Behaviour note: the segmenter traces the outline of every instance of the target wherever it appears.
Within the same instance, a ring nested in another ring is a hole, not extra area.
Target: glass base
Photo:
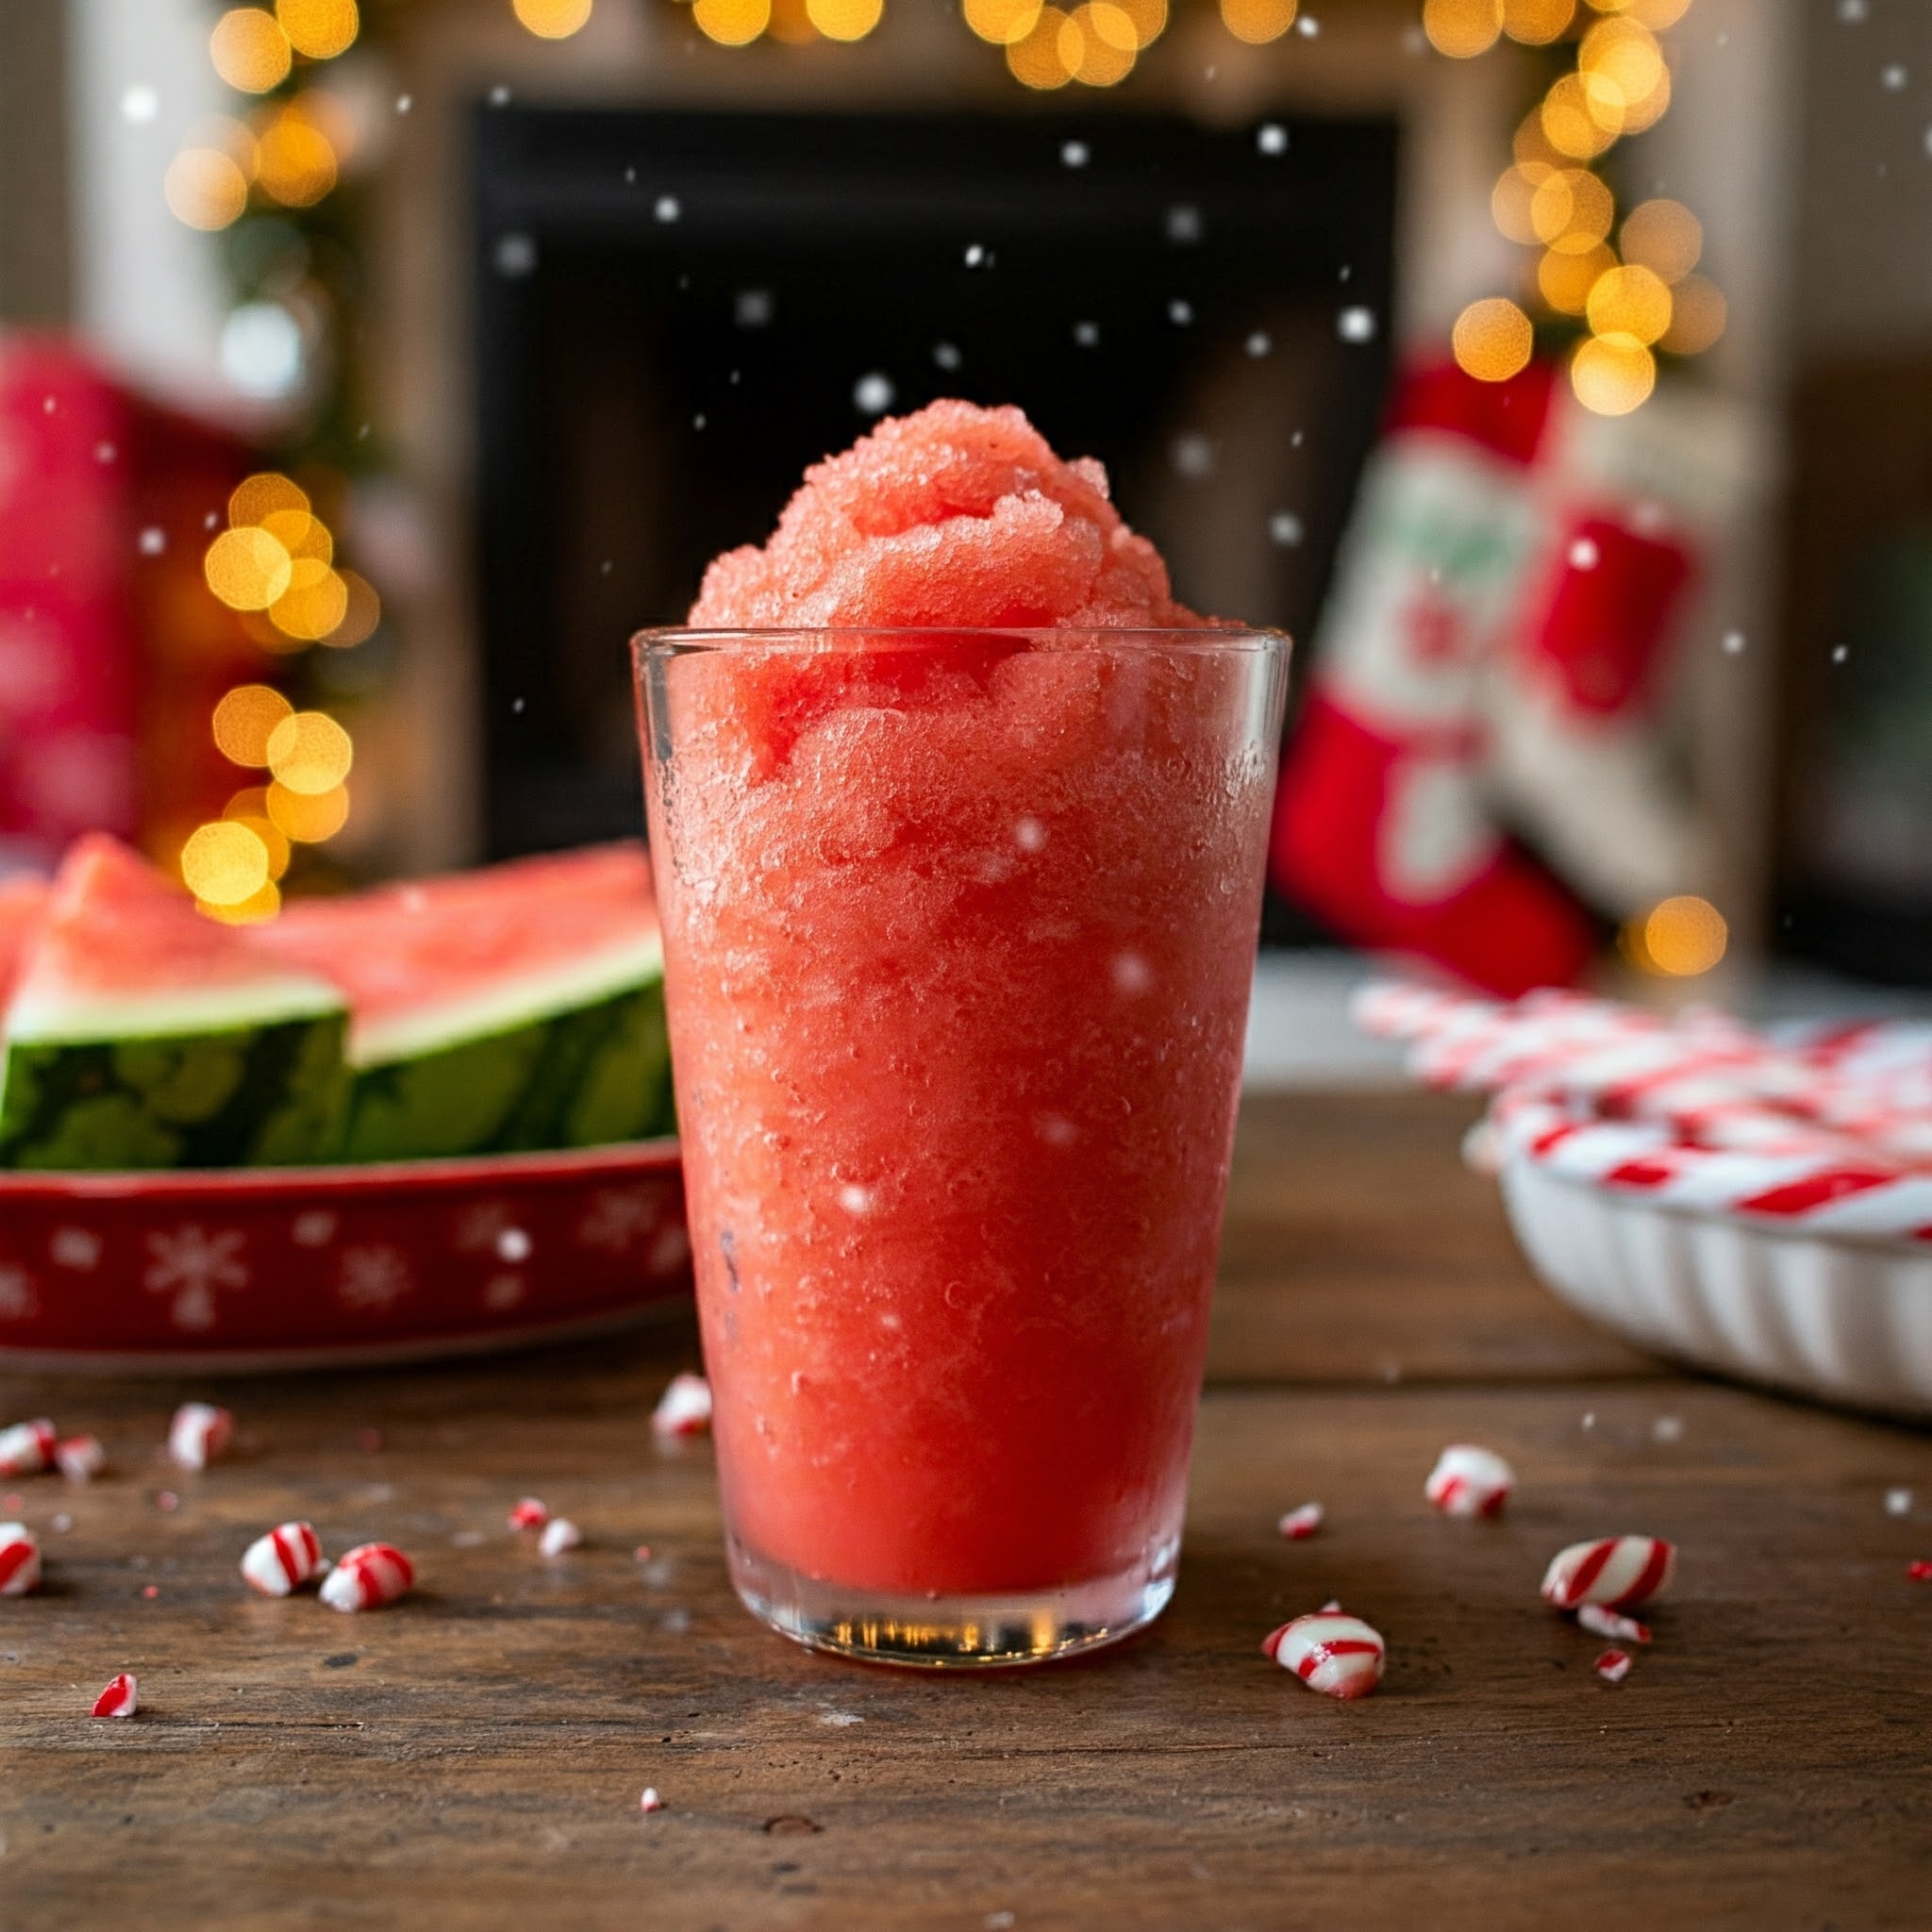
[[[1174,1595],[1177,1544],[1114,1575],[1058,1590],[990,1595],[894,1594],[827,1583],[759,1556],[731,1536],[726,1540],[733,1584],[745,1606],[775,1630],[808,1647],[863,1661],[931,1670],[1008,1668],[1069,1657],[1119,1641],[1154,1622]]]

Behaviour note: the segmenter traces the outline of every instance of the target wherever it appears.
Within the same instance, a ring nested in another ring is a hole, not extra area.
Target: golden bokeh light
[[[234,489],[228,500],[227,514],[232,528],[266,525],[268,517],[281,511],[298,511],[307,516],[311,508],[309,497],[292,479],[275,471],[252,474]]]
[[[1067,24],[1068,15],[1056,6],[1043,5],[1027,33],[1006,45],[1006,58],[1009,71],[1022,84],[1039,91],[1050,91],[1069,84],[1074,75],[1061,57],[1060,28]]]
[[[1642,202],[1625,216],[1620,234],[1621,251],[1624,260],[1641,264],[1657,274],[1667,285],[1681,281],[1695,266],[1702,254],[1703,229],[1695,215],[1682,204],[1665,197]]]
[[[1600,20],[1584,35],[1577,51],[1578,71],[1606,79],[1616,88],[1626,108],[1645,100],[1661,82],[1664,67],[1663,54],[1654,35],[1638,21],[1615,16]]]
[[[230,155],[212,148],[187,148],[175,157],[165,174],[163,194],[172,212],[187,225],[213,232],[230,225],[246,208],[249,181]]]
[[[1710,348],[1724,334],[1727,319],[1727,302],[1718,287],[1704,275],[1690,275],[1673,290],[1673,321],[1658,345],[1673,354],[1694,355]]]
[[[273,510],[257,520],[260,527],[280,541],[292,558],[315,558],[325,564],[333,561],[333,539],[325,525],[308,510],[290,508]]]
[[[1607,150],[1624,127],[1624,98],[1612,83],[1593,75],[1567,73],[1551,85],[1540,111],[1543,133],[1552,146],[1561,155],[1574,159],[1591,159]]]
[[[1125,14],[1132,26],[1138,48],[1143,49],[1153,44],[1166,29],[1170,15],[1169,0],[1114,0],[1118,9]]]
[[[212,907],[234,907],[249,899],[270,882],[270,854],[262,840],[249,827],[236,821],[223,820],[201,824],[190,836],[180,851],[181,877],[197,899]]]
[[[1139,41],[1131,17],[1112,0],[1084,0],[1060,28],[1059,55],[1075,80],[1091,87],[1110,87],[1124,79],[1136,63]]]
[[[1533,329],[1528,316],[1513,302],[1502,297],[1475,301],[1463,309],[1453,328],[1452,344],[1457,363],[1469,375],[1485,382],[1501,382],[1516,375],[1529,362],[1533,348]]]
[[[280,909],[281,896],[275,884],[270,881],[246,899],[232,905],[223,906],[205,901],[197,902],[197,910],[221,923],[235,925],[257,924],[274,918]]]
[[[1562,253],[1588,254],[1604,242],[1615,218],[1614,197],[1601,178],[1588,171],[1574,168],[1552,172],[1537,188],[1531,200],[1530,220],[1535,239]]]
[[[262,190],[285,207],[310,208],[332,192],[338,181],[337,153],[328,138],[299,106],[291,106],[279,111],[259,133],[256,176]]]
[[[1649,348],[1632,335],[1613,334],[1591,337],[1578,345],[1572,361],[1570,373],[1573,389],[1579,401],[1595,413],[1610,416],[1626,414],[1645,402],[1655,386],[1656,365]]]
[[[1646,914],[1631,921],[1625,930],[1624,950],[1634,962],[1650,971],[1669,976],[1690,977],[1707,973],[1721,962],[1728,947],[1728,926],[1722,914],[1708,901],[1694,895],[1676,895],[1661,901]]]
[[[1548,251],[1540,260],[1537,272],[1538,290],[1543,301],[1557,313],[1579,316],[1585,314],[1591,291],[1600,277],[1616,266],[1615,257],[1607,247],[1599,247],[1588,254],[1580,255]]]
[[[1598,12],[1608,14],[1622,13],[1657,32],[1661,32],[1675,25],[1689,9],[1691,0],[1591,0]]]
[[[211,720],[216,745],[229,760],[243,767],[263,768],[269,764],[268,744],[274,730],[293,714],[293,707],[280,691],[260,683],[233,688],[218,702]]]
[[[275,726],[267,743],[268,763],[277,785],[286,791],[307,796],[318,796],[342,786],[353,765],[353,743],[346,729],[325,712],[311,710],[294,712]],[[283,821],[271,810],[278,824]]]
[[[211,31],[208,50],[216,72],[227,85],[242,92],[264,93],[278,86],[289,75],[293,59],[289,37],[273,14],[256,7],[237,7],[224,14]]]
[[[284,547],[264,530],[244,526],[221,533],[208,547],[204,558],[204,575],[208,587],[224,604],[242,611],[267,609],[289,589],[292,562]]]
[[[340,624],[319,641],[332,647],[346,648],[364,642],[375,631],[381,621],[381,604],[378,594],[368,581],[353,571],[341,571],[340,575],[347,596],[345,612]]]
[[[1575,0],[1503,0],[1503,29],[1513,41],[1531,45],[1546,45],[1559,39],[1570,26],[1575,11]]]
[[[1236,38],[1250,44],[1267,44],[1280,38],[1294,23],[1298,10],[1298,0],[1219,0],[1219,10],[1224,26]]]
[[[531,33],[541,38],[558,40],[572,37],[587,24],[591,14],[593,0],[512,0],[516,19]]]
[[[1595,283],[1589,293],[1586,313],[1592,331],[1601,336],[1628,335],[1646,346],[1658,341],[1668,331],[1674,308],[1670,289],[1653,271],[1641,265],[1625,265],[1608,270]]]
[[[747,44],[758,39],[770,23],[771,0],[696,0],[692,9],[692,19],[707,37],[719,44],[736,46]]]
[[[1041,0],[964,0],[964,17],[969,27],[978,38],[992,44],[1007,46],[1024,39],[1033,31],[1040,15]]]
[[[341,625],[348,612],[348,590],[343,578],[325,562],[315,558],[301,558],[291,560],[290,585],[283,594],[270,607],[269,615],[277,628],[290,638],[305,641],[318,641],[331,635]]]
[[[1512,140],[1512,155],[1518,166],[1527,169],[1536,164],[1559,168],[1570,164],[1570,159],[1553,145],[1544,128],[1541,106],[1528,113],[1520,124]]]
[[[1424,0],[1422,22],[1425,36],[1437,51],[1453,58],[1470,58],[1486,52],[1502,36],[1504,18],[1504,0]]]
[[[263,805],[273,824],[291,841],[300,843],[321,843],[340,831],[349,817],[350,798],[345,785],[316,794],[300,793],[277,782],[267,787]]]
[[[266,789],[255,789],[250,795],[254,808],[246,810],[237,810],[233,800],[224,811],[223,819],[242,824],[261,841],[268,855],[268,874],[271,880],[279,880],[286,874],[292,855],[290,839],[266,815]]]
[[[1532,206],[1538,189],[1556,172],[1542,162],[1512,165],[1499,176],[1491,194],[1491,214],[1497,229],[1509,240],[1528,246],[1539,240],[1532,219]]]
[[[812,25],[827,40],[842,42],[855,42],[865,38],[877,26],[883,13],[883,0],[808,0],[807,10]]]
[[[314,60],[326,60],[341,55],[355,41],[360,26],[357,0],[275,0],[275,18],[295,51]]]

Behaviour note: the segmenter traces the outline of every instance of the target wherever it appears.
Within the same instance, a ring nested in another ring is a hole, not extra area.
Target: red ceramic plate
[[[579,1151],[305,1169],[142,1174],[0,1174],[0,1366],[111,1373],[242,1370],[396,1361],[501,1348],[619,1326],[685,1292],[691,1275],[677,1142],[664,1140]]]

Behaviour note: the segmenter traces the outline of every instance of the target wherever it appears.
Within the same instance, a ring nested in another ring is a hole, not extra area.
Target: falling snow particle
[[[526,699],[521,695],[512,700],[511,708],[513,715],[522,715],[526,708]]]
[[[1211,476],[1216,467],[1215,446],[1208,437],[1197,432],[1190,432],[1175,439],[1171,449],[1172,465],[1181,476],[1191,481],[1200,481]]]
[[[143,125],[154,121],[159,109],[159,98],[156,89],[146,84],[135,84],[126,88],[121,96],[120,110],[125,120],[133,125]]]
[[[1746,646],[1746,639],[1740,631],[1732,630],[1725,632],[1722,640],[1722,648],[1725,654],[1733,656],[1741,655]]]
[[[1887,1491],[1884,1500],[1885,1512],[1890,1517],[1901,1518],[1910,1515],[1914,1502],[1913,1492],[1909,1488],[1896,1487]]]
[[[1009,1932],[1016,1923],[1015,1915],[1010,1910],[998,1910],[987,1914],[982,1923],[986,1932]]]
[[[949,341],[941,341],[933,345],[932,359],[937,366],[948,372],[956,371],[960,367],[963,358],[958,346]]]
[[[1272,352],[1273,344],[1272,337],[1264,331],[1257,330],[1250,333],[1244,342],[1245,353],[1252,358],[1258,359],[1265,358]]]
[[[1881,84],[1887,92],[1904,92],[1909,78],[1907,69],[1901,63],[1894,62],[1887,64],[1880,72]]]
[[[1074,325],[1073,336],[1076,345],[1085,348],[1093,348],[1099,344],[1101,334],[1099,325],[1092,321],[1079,321]]]
[[[1257,147],[1261,154],[1269,156],[1279,156],[1287,151],[1289,143],[1287,129],[1278,124],[1271,123],[1262,125],[1257,131]]]
[[[1680,1417],[1674,1415],[1662,1415],[1654,1419],[1651,1427],[1652,1439],[1660,1443],[1670,1443],[1681,1441],[1684,1434],[1684,1424]]]
[[[992,261],[991,252],[979,242],[973,242],[966,246],[963,253],[964,265],[971,270],[991,266]]]
[[[1581,537],[1572,541],[1567,554],[1570,566],[1576,571],[1592,571],[1600,560],[1600,551],[1596,541],[1586,537]]]
[[[697,412],[692,419],[692,425],[694,430],[702,432],[706,429],[708,423],[708,416],[703,412]]]
[[[512,97],[512,91],[507,84],[498,83],[490,90],[488,97],[490,103],[492,107],[501,108],[508,105]]]
[[[654,218],[661,224],[674,224],[681,218],[681,205],[675,196],[665,194],[658,196],[654,204]]]
[[[1203,225],[1200,210],[1192,205],[1182,204],[1168,208],[1164,222],[1164,231],[1168,242],[1179,244],[1190,244],[1197,242],[1202,239]]]
[[[774,317],[774,306],[772,292],[767,289],[754,288],[739,291],[735,297],[733,312],[736,326],[745,329],[762,328],[770,325]]]
[[[1835,664],[1844,664],[1849,658],[1849,646],[1843,643],[1840,643],[1833,648],[1831,655],[1831,661]]]
[[[138,547],[142,555],[151,557],[161,555],[166,546],[165,532],[158,526],[150,526],[141,531],[138,541]]]
[[[1091,150],[1086,142],[1076,140],[1069,140],[1062,144],[1060,155],[1061,161],[1067,168],[1079,169],[1087,166],[1091,158]]]
[[[1838,0],[1837,18],[1841,24],[1861,24],[1868,18],[1868,0]]]
[[[408,93],[403,93],[396,98],[395,110],[398,114],[407,115],[411,110],[413,104],[412,96]]]
[[[1296,23],[1296,31],[1305,38],[1313,39],[1321,33],[1321,26],[1319,20],[1312,15],[1304,15]]]
[[[1594,1411],[1586,1411],[1582,1417],[1580,1426],[1586,1432],[1593,1430],[1596,1426],[1597,1417]]]
[[[1191,304],[1185,300],[1175,299],[1168,304],[1168,315],[1171,322],[1177,326],[1191,325],[1194,319],[1194,311]]]
[[[1342,341],[1357,344],[1365,343],[1373,340],[1376,332],[1376,320],[1373,310],[1365,307],[1352,306],[1340,310],[1337,321],[1338,333]]]
[[[853,391],[853,400],[856,408],[865,414],[873,416],[883,414],[893,403],[896,392],[894,384],[887,375],[874,371],[862,375],[856,383]]]
[[[513,232],[498,238],[493,254],[493,262],[497,273],[507,278],[517,279],[531,275],[537,264],[537,249],[533,239],[526,233]]]
[[[1279,547],[1296,547],[1303,541],[1305,531],[1302,520],[1292,512],[1281,511],[1272,516],[1269,523],[1269,532],[1272,541]]]

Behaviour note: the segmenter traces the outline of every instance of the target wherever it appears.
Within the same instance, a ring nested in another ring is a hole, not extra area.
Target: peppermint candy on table
[[[321,1584],[321,1600],[341,1612],[356,1612],[392,1604],[413,1587],[414,1568],[407,1555],[388,1544],[374,1542],[355,1547],[343,1555]]]
[[[1324,1517],[1324,1506],[1319,1502],[1311,1501],[1297,1507],[1282,1516],[1277,1526],[1279,1535],[1288,1540],[1304,1540],[1314,1535],[1321,1526]]]
[[[1615,1608],[1628,1608],[1662,1593],[1674,1574],[1675,1551],[1669,1541],[1645,1536],[1624,1536],[1575,1543],[1558,1552],[1548,1566],[1541,1587],[1541,1594],[1559,1609],[1574,1609],[1587,1603]]]
[[[540,1541],[540,1554],[547,1558],[554,1558],[580,1545],[583,1541],[582,1531],[569,1518],[556,1517],[549,1522]]]
[[[29,1530],[20,1523],[0,1523],[0,1597],[22,1597],[39,1588],[42,1574],[41,1556],[37,1541]]]
[[[540,1528],[549,1521],[548,1507],[541,1500],[532,1496],[525,1496],[517,1503],[509,1513],[508,1520],[509,1526],[516,1529]]]
[[[102,1690],[90,1713],[94,1719],[125,1719],[134,1717],[138,1708],[138,1679],[131,1674],[124,1673],[117,1675]]]
[[[1621,1682],[1632,1669],[1633,1660],[1629,1654],[1620,1649],[1611,1648],[1602,1652],[1593,1664],[1594,1674],[1607,1683],[1615,1684]]]
[[[61,1474],[71,1481],[80,1483],[88,1482],[105,1467],[106,1452],[98,1438],[91,1434],[84,1434],[58,1441],[53,1452],[54,1460]]]
[[[682,1372],[668,1385],[653,1415],[652,1427],[659,1437],[675,1438],[697,1434],[708,1428],[712,1419],[712,1397],[708,1383],[703,1376]]]
[[[1581,1627],[1605,1638],[1645,1644],[1651,1641],[1651,1632],[1647,1624],[1598,1604],[1587,1602],[1576,1607],[1576,1621]]]
[[[57,1433],[52,1421],[43,1418],[0,1429],[0,1476],[12,1476],[42,1472],[50,1466],[56,1447]]]
[[[1453,1444],[1442,1450],[1424,1485],[1425,1497],[1439,1511],[1456,1518],[1491,1517],[1501,1513],[1516,1480],[1512,1467],[1499,1454],[1474,1444]]]
[[[1261,1645],[1263,1653],[1294,1674],[1310,1689],[1343,1701],[1357,1698],[1372,1692],[1383,1674],[1386,1646],[1381,1636],[1362,1620],[1332,1608],[1298,1617],[1271,1633]]]
[[[645,1787],[641,1793],[639,1807],[643,1814],[650,1814],[664,1808],[662,1801],[655,1787]]]
[[[325,1567],[321,1544],[312,1525],[305,1521],[291,1521],[272,1529],[251,1543],[241,1560],[241,1574],[253,1588],[266,1595],[284,1598],[320,1574]]]
[[[231,1412],[204,1403],[192,1402],[179,1407],[171,1421],[167,1445],[170,1457],[178,1467],[190,1471],[202,1471],[225,1453],[233,1437],[234,1420]]]

